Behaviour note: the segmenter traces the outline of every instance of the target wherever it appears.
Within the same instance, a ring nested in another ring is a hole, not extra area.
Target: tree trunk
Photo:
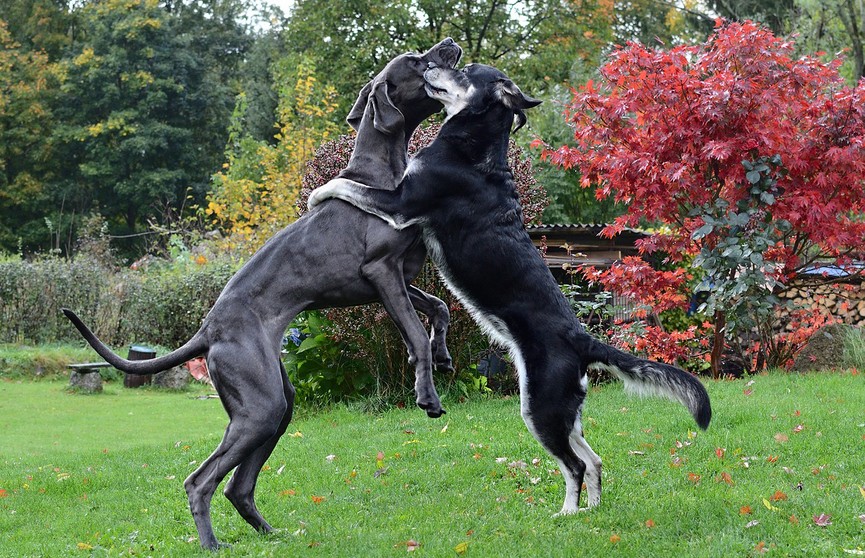
[[[717,379],[720,377],[721,363],[725,341],[724,335],[725,323],[725,313],[716,309],[714,316],[714,335],[713,346],[711,354],[711,371],[713,379]]]

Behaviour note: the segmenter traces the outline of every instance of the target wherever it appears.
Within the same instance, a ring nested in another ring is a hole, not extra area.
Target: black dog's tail
[[[96,336],[73,311],[63,308],[63,312],[79,331],[85,339],[102,358],[117,369],[134,375],[150,375],[166,370],[184,363],[204,353],[207,347],[197,334],[181,347],[166,355],[154,359],[135,361],[125,359],[116,354],[100,340]]]
[[[706,389],[695,376],[677,367],[640,358],[600,342],[592,338],[590,353],[587,363],[589,368],[606,370],[613,374],[624,382],[626,391],[642,395],[659,395],[680,402],[687,407],[700,428],[705,430],[709,424],[712,415],[710,400]]]

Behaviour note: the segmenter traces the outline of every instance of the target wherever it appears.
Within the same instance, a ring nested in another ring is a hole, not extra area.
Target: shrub
[[[113,286],[113,271],[95,260],[85,257],[69,261],[54,257],[44,257],[29,261],[18,258],[8,258],[0,262],[0,342],[21,342],[43,343],[70,339],[78,335],[60,311],[61,307],[67,306],[74,307],[90,317],[94,328],[100,335],[112,338],[111,317],[119,312],[118,301],[112,296]]]

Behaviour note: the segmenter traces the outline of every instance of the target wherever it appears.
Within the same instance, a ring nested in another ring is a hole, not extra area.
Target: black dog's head
[[[382,133],[392,134],[405,129],[407,136],[425,119],[441,109],[441,103],[428,97],[425,86],[424,72],[432,67],[453,68],[462,56],[462,49],[450,38],[446,38],[422,54],[408,53],[397,56],[361,90],[358,98],[348,116],[347,121],[354,129],[358,131],[365,112],[369,106],[375,128]]]
[[[524,125],[526,121],[524,110],[539,105],[541,101],[527,96],[503,73],[495,68],[481,64],[470,64],[461,70],[434,66],[425,72],[425,77],[429,96],[440,101],[445,107],[449,119],[458,114],[478,114],[486,112],[498,106],[513,111],[516,121],[515,131]]]

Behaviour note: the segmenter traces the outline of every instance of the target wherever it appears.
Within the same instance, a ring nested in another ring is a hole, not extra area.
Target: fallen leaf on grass
[[[0,498],[4,498],[8,497],[7,491],[4,489],[0,489]]]
[[[755,551],[761,554],[766,552],[769,550],[766,548],[766,544],[764,541],[760,541],[755,547]]]
[[[803,424],[799,424],[793,428],[793,432],[796,433],[798,433],[805,429]]]
[[[752,520],[745,525],[745,528],[749,529],[759,525],[760,522],[757,520]]]
[[[701,479],[701,476],[692,472],[688,472],[688,480],[695,484],[695,485],[699,483]]]
[[[610,542],[614,544],[618,543],[621,539],[619,535],[615,534],[614,534],[610,536]]]
[[[716,448],[715,451],[716,455],[719,459],[723,459],[727,450],[724,448]]]
[[[407,540],[409,541],[398,543],[393,547],[398,548],[402,546],[406,546],[407,552],[412,552],[416,550],[420,547],[420,543],[412,539]]]
[[[775,502],[788,499],[787,495],[783,492],[779,490],[774,493],[770,499],[771,499],[771,501]]]
[[[655,522],[651,519],[647,519],[645,522],[645,526],[648,528],[653,528],[656,526]]]
[[[728,472],[723,472],[717,477],[716,478],[716,482],[723,482],[729,485],[734,485],[734,483],[731,476]]]
[[[93,546],[87,543],[82,542],[78,542],[80,543],[77,543],[77,548],[80,550],[84,551],[88,551],[93,550]]]
[[[773,455],[769,455],[766,460],[769,463],[773,463],[777,462],[778,458],[778,456]]]
[[[865,497],[865,487],[861,487],[860,485],[859,489],[860,493],[861,494],[864,499]]]
[[[785,434],[781,433],[777,433],[774,437],[775,441],[779,443],[783,443],[787,442],[790,438]]]
[[[454,547],[454,551],[458,554],[463,554],[467,551],[468,547],[468,543],[466,542],[461,542]]]
[[[764,499],[763,497],[762,502],[764,506],[765,507],[771,511],[779,511],[780,509],[774,506],[765,498]]]
[[[312,495],[314,496],[311,496],[311,499],[314,504],[318,504],[322,503],[325,499],[325,497]]]
[[[374,478],[378,478],[384,475],[386,475],[389,469],[388,467],[384,467],[377,469],[374,473]]]
[[[797,525],[799,524],[799,520],[798,519],[795,515],[791,515],[789,518],[789,522],[792,524]]]
[[[832,524],[831,520],[831,516],[822,513],[818,515],[812,517],[815,524],[822,527],[826,527]]]
[[[746,505],[741,507],[739,511],[740,515],[745,515],[750,514],[752,513],[752,509],[750,506]]]

